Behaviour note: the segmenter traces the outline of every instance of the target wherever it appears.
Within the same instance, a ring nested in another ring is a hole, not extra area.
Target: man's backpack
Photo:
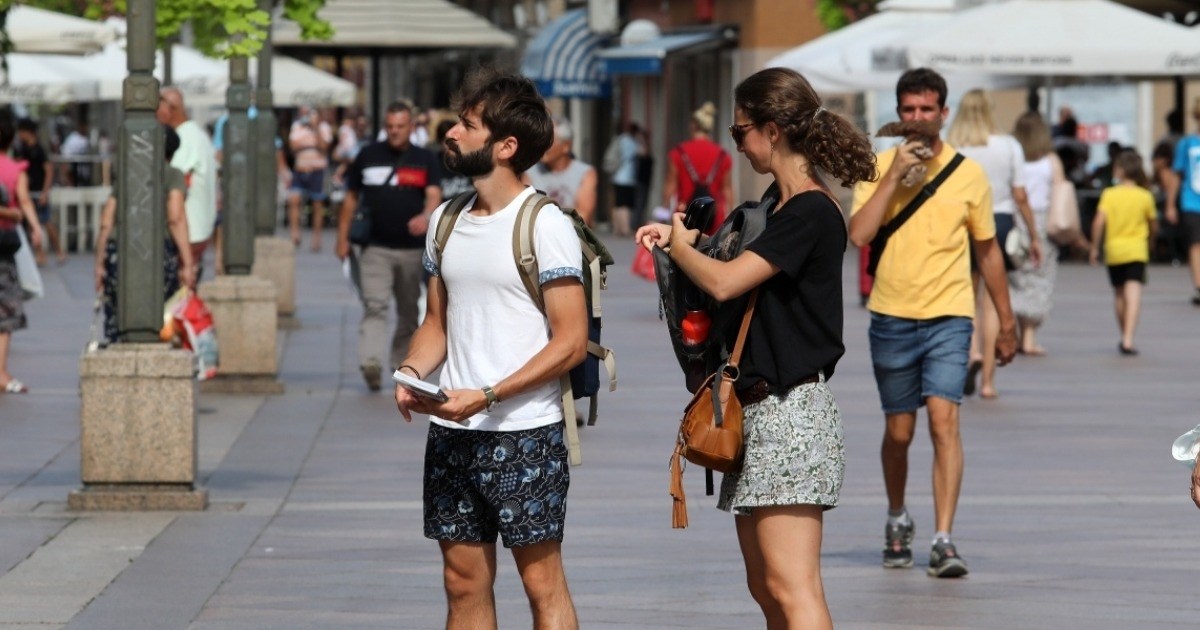
[[[582,461],[575,415],[575,399],[590,398],[587,425],[594,425],[597,418],[597,395],[600,389],[599,366],[602,361],[609,376],[609,392],[616,389],[616,365],[613,351],[600,345],[601,319],[600,291],[606,289],[607,269],[614,261],[609,251],[573,208],[560,208],[574,223],[580,243],[584,290],[589,312],[589,338],[586,359],[560,379],[565,428],[571,465],[580,465]],[[537,256],[534,247],[534,230],[537,216],[544,207],[555,202],[541,192],[534,192],[520,207],[514,226],[513,243],[513,258],[522,281],[538,308],[544,313],[545,308],[538,279],[539,275]],[[439,261],[459,216],[476,195],[472,190],[454,197],[443,211],[435,231],[435,251]]]
[[[717,198],[713,195],[712,188],[724,157],[725,157],[724,149],[720,151],[709,172],[705,178],[701,178],[687,153],[680,147],[679,153],[685,170],[694,187],[690,199],[686,200],[689,204],[693,200],[703,197]],[[707,231],[708,226],[701,226],[701,232]]]

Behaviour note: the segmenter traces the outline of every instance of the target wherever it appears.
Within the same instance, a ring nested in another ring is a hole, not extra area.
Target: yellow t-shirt
[[[975,306],[970,274],[970,239],[985,240],[996,237],[990,184],[982,167],[972,160],[966,158],[939,188],[889,240],[878,266],[868,306],[872,312],[909,319],[929,319],[945,316],[974,317]],[[883,220],[884,225],[897,215],[920,190],[920,185],[909,188],[899,188],[889,201]],[[851,214],[857,213],[876,191],[879,182],[861,182],[855,187]],[[957,152],[944,142],[941,152],[930,161],[926,182],[931,181]],[[897,154],[894,147],[878,155],[878,172],[886,174]]]
[[[1137,185],[1116,185],[1103,190],[1099,202],[1098,211],[1106,216],[1104,244],[1105,248],[1105,263],[1110,266],[1136,262],[1149,262],[1149,246],[1150,224],[1156,217],[1156,207],[1153,195],[1147,190]]]

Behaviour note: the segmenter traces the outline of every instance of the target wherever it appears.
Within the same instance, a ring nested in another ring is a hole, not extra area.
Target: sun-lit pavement
[[[88,337],[92,296],[90,257],[75,255],[65,267],[45,269],[48,296],[29,305],[30,328],[15,335],[10,369],[34,389],[28,396],[0,395],[0,628],[440,628],[444,609],[437,546],[421,537],[420,491],[425,422],[403,423],[387,394],[368,394],[358,376],[354,351],[359,309],[330,253],[298,255],[299,329],[286,333],[280,377],[288,392],[274,397],[203,395],[199,401],[201,479],[214,505],[204,513],[78,514],[65,511],[67,493],[78,486],[78,356]],[[1196,585],[1200,513],[1187,497],[1188,473],[1169,458],[1170,441],[1199,421],[1200,310],[1187,304],[1188,282],[1183,268],[1151,267],[1136,358],[1119,357],[1107,279],[1102,269],[1063,265],[1053,315],[1044,332],[1045,358],[1022,358],[999,373],[999,401],[968,400],[962,412],[967,469],[954,537],[972,572],[962,581],[937,581],[924,575],[932,520],[928,440],[921,430],[913,450],[908,502],[917,524],[916,569],[886,571],[879,566],[885,508],[877,455],[882,423],[867,354],[865,312],[857,307],[852,255],[847,258],[846,355],[831,383],[844,411],[848,460],[841,507],[826,514],[823,570],[830,607],[839,628],[1123,628],[1193,627],[1200,622]],[[704,496],[701,471],[686,473],[692,527],[671,531],[667,460],[685,392],[657,314],[654,287],[627,272],[633,245],[621,242],[605,302],[605,340],[618,354],[620,390],[603,397],[600,422],[583,430],[584,466],[573,470],[565,557],[583,628],[761,628],[757,609],[745,590],[731,519]],[[501,628],[529,627],[529,613],[512,563],[503,551],[497,592]]]

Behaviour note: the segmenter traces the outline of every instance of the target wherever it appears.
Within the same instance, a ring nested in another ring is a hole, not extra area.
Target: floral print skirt
[[[818,505],[828,509],[837,505],[844,474],[843,426],[840,411],[832,392],[823,380],[817,383],[799,385],[782,397],[772,396],[746,408],[743,428],[746,448],[741,472],[724,474],[717,508],[740,515],[748,514],[754,507],[797,505]]]
[[[10,257],[0,257],[0,333],[9,333],[25,328],[27,323],[23,305],[23,295],[14,258]]]

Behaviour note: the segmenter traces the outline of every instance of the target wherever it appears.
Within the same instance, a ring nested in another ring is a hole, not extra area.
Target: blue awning
[[[681,52],[694,52],[718,48],[730,41],[736,40],[736,30],[722,29],[664,35],[650,41],[607,49],[600,52],[599,57],[604,71],[611,75],[660,75],[668,55]]]
[[[521,72],[534,81],[541,93],[547,97],[578,98],[607,98],[611,91],[611,84],[596,55],[603,46],[607,38],[590,32],[585,9],[575,9],[565,13],[548,24],[529,42],[521,66]]]

